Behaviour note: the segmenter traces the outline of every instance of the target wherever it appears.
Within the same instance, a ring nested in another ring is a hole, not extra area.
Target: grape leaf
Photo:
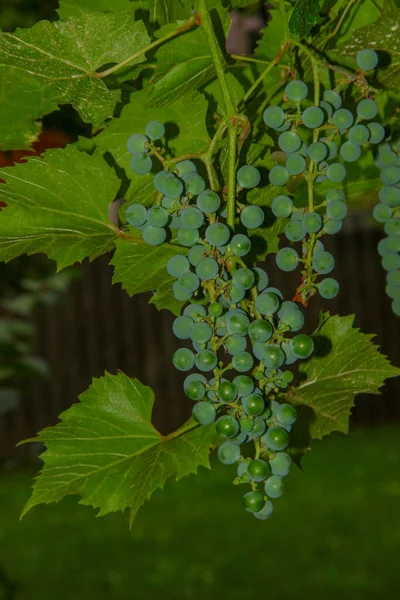
[[[106,13],[126,10],[130,8],[135,8],[137,1],[133,0],[96,0],[96,3],[91,0],[60,0],[57,12],[61,20],[66,20],[71,17],[81,16],[84,12],[102,12]]]
[[[38,118],[57,109],[59,104],[71,103],[85,121],[90,122],[97,128],[113,115],[116,102],[120,99],[120,91],[108,89],[103,81],[95,76],[95,72],[103,65],[122,61],[149,44],[149,37],[142,21],[135,21],[130,10],[109,15],[90,13],[62,22],[51,23],[43,20],[30,29],[20,29],[13,33],[0,33],[0,69],[2,108],[0,112],[0,149],[19,149],[28,147],[34,141],[39,130]],[[145,61],[145,56],[140,56],[133,64]]]
[[[129,167],[130,157],[126,147],[127,140],[132,133],[144,133],[145,127],[148,121],[154,118],[154,110],[145,107],[148,96],[146,91],[139,91],[133,95],[130,103],[123,108],[120,118],[113,120],[110,124],[96,139],[97,147],[104,153],[112,155],[113,160],[125,178],[125,185],[124,196],[128,199],[134,198],[135,202],[152,204],[154,200],[153,174],[142,176],[134,174]],[[175,157],[183,154],[195,152],[205,152],[210,142],[206,126],[206,116],[208,105],[203,95],[196,92],[189,97],[177,99],[171,107],[157,109],[157,119],[166,125],[166,138],[171,156]]]
[[[335,48],[339,45],[343,44],[346,40],[350,41],[357,30],[375,22],[381,17],[384,3],[384,0],[363,0],[363,3],[356,2],[350,9],[336,36],[329,41],[330,47]],[[336,17],[335,24],[331,26],[333,29],[341,15],[332,13],[332,17]],[[346,0],[341,8],[339,12],[340,13],[345,9],[348,3]],[[323,46],[326,38],[322,35],[319,41]]]
[[[59,270],[87,257],[92,259],[109,250],[113,245],[118,231],[108,219],[108,209],[118,190],[119,181],[115,173],[99,154],[90,155],[70,147],[48,151],[43,158],[30,158],[28,162],[2,169],[2,177],[7,183],[0,186],[0,198],[8,205],[0,214],[0,260],[6,262],[24,253],[31,254],[43,252],[56,261]]]
[[[254,56],[255,58],[269,62],[277,55],[280,50],[282,42],[284,38],[284,29],[282,16],[279,10],[273,8],[270,12],[271,16],[271,20],[266,27],[262,31],[262,36],[256,46]],[[288,54],[285,54],[282,58],[280,62],[285,63],[288,61]]]
[[[292,391],[291,402],[300,408],[300,417],[302,409],[307,412],[309,420],[309,436],[317,440],[335,431],[348,433],[350,412],[354,404],[355,396],[362,393],[377,394],[386,379],[400,375],[400,369],[392,365],[386,357],[378,351],[378,347],[370,341],[375,335],[365,334],[353,327],[354,315],[343,317],[325,315],[322,324],[314,335],[315,351],[311,359],[299,365],[299,383]]]
[[[163,308],[171,310],[175,315],[179,315],[183,304],[175,299],[172,293],[172,285],[175,280],[167,273],[166,266],[169,259],[176,254],[186,254],[187,250],[183,247],[171,244],[164,244],[160,246],[149,246],[143,243],[141,239],[136,237],[118,239],[116,246],[116,250],[111,262],[114,267],[113,283],[120,283],[130,296],[147,291],[157,292],[152,298],[150,302],[155,304],[159,310]],[[131,228],[129,232],[135,232]]]
[[[297,0],[289,20],[289,29],[294,36],[301,39],[307,36],[313,26],[317,24],[319,20],[320,0]]]
[[[189,474],[196,474],[199,466],[209,467],[209,451],[216,439],[215,426],[199,427],[192,419],[171,435],[163,436],[154,427],[151,422],[154,395],[151,389],[136,379],[132,379],[121,373],[114,375],[106,373],[104,377],[94,380],[90,388],[80,396],[80,402],[60,415],[61,423],[43,430],[33,441],[43,442],[48,448],[42,455],[44,465],[34,485],[32,495],[24,509],[23,515],[36,505],[57,502],[68,495],[81,495],[80,503],[99,509],[99,516],[112,512],[130,510],[131,524],[138,510],[157,488],[162,488],[169,476],[178,480]]]

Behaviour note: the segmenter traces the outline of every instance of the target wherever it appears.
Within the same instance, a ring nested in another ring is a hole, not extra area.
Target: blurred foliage
[[[58,5],[58,0],[0,0],[0,29],[4,31],[10,32],[14,31],[17,27],[32,27],[38,21],[44,19],[52,21],[57,19],[56,9]]]

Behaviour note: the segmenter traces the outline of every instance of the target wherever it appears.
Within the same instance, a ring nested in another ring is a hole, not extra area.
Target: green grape
[[[285,230],[285,234],[286,238],[290,241],[296,242],[301,240],[306,236],[306,232],[303,221],[295,220],[296,221],[291,221],[286,225]]]
[[[235,256],[242,257],[248,254],[251,248],[251,241],[246,235],[242,234],[237,234],[232,237],[230,244],[230,248]]]
[[[271,498],[278,498],[282,496],[285,490],[285,486],[284,481],[282,477],[278,475],[273,475],[267,479],[264,487],[266,495]]]
[[[276,294],[265,291],[259,295],[255,301],[255,305],[257,309],[260,313],[264,315],[269,316],[275,313],[279,309],[280,303],[280,299]]]
[[[209,306],[208,311],[209,315],[216,318],[220,316],[223,312],[223,305],[218,302],[212,302]]]
[[[213,214],[219,209],[220,205],[220,198],[217,193],[211,190],[207,189],[200,193],[197,199],[197,205],[200,210],[204,213],[209,214]]]
[[[328,120],[333,114],[333,108],[331,104],[323,100],[319,103],[320,108],[321,108],[325,111],[324,120]]]
[[[208,323],[204,322],[197,322],[192,325],[190,336],[193,342],[196,342],[201,344],[207,342],[211,339],[212,335],[212,329]]]
[[[390,236],[386,238],[386,248],[387,252],[396,252],[394,253],[400,252],[400,238],[396,236]]]
[[[176,177],[171,173],[172,177],[165,178],[162,182],[160,187],[162,187],[162,192],[167,196],[176,198],[180,196],[183,192],[183,184],[181,180]]]
[[[358,103],[357,108],[357,113],[360,118],[366,120],[370,120],[376,117],[378,111],[378,107],[375,101],[371,99],[363,99]]]
[[[199,229],[202,225],[204,221],[204,216],[202,212],[198,208],[190,206],[190,207],[183,209],[181,215],[181,223],[183,228],[192,229]]]
[[[328,102],[337,110],[341,108],[342,102],[341,96],[335,91],[333,90],[325,90],[323,94],[323,97],[324,101]]]
[[[192,297],[192,293],[185,290],[184,290],[177,280],[173,285],[173,294],[176,299],[184,302],[188,300]]]
[[[266,429],[266,423],[263,417],[261,416],[259,417],[255,417],[254,422],[254,426],[252,430],[251,429],[251,434],[252,438],[257,438],[264,434]]]
[[[132,154],[130,162],[130,166],[133,172],[139,175],[144,175],[148,174],[151,170],[152,166],[152,160],[150,156],[143,152]]]
[[[190,304],[184,309],[183,313],[185,316],[189,316],[192,320],[196,322],[200,320],[204,317],[206,316],[206,309],[202,305],[195,303],[191,304]]]
[[[273,329],[270,323],[266,320],[261,319],[257,319],[252,321],[250,325],[248,330],[248,334],[253,343],[256,342],[261,342],[263,343],[268,341],[272,337]]]
[[[205,232],[205,238],[211,245],[216,246],[224,246],[229,241],[230,235],[230,230],[225,224],[216,222],[209,226],[207,228]]]
[[[332,235],[337,234],[342,228],[343,223],[339,220],[327,220],[324,225],[323,230],[325,234]]]
[[[276,415],[279,421],[282,425],[287,426],[292,425],[296,421],[297,417],[297,412],[295,408],[291,405],[286,403],[280,405],[277,409]]]
[[[240,289],[249,290],[254,284],[255,280],[255,276],[252,270],[248,268],[240,268],[235,271],[232,279],[235,286]]]
[[[344,193],[341,189],[337,188],[332,188],[327,192],[326,196],[326,200],[328,203],[335,200],[339,200],[344,201],[345,199],[345,195]]]
[[[244,461],[242,462],[240,462],[237,469],[237,476],[241,478],[248,473],[247,472],[248,463]],[[249,478],[248,479],[249,481]]]
[[[270,106],[265,109],[263,113],[263,119],[265,123],[268,127],[275,128],[282,126],[285,120],[285,112],[279,106]]]
[[[279,269],[285,272],[290,272],[297,268],[299,260],[299,256],[297,252],[292,248],[281,248],[276,255],[276,263]]]
[[[197,266],[201,260],[205,258],[204,254],[205,250],[204,246],[200,245],[196,245],[191,247],[188,254],[188,258],[190,262],[193,266]]]
[[[283,351],[279,346],[272,344],[265,346],[261,355],[261,360],[266,367],[272,369],[277,369],[281,367],[285,362],[285,355]]]
[[[153,182],[153,184],[156,190],[160,193],[165,194],[164,184],[169,180],[173,180],[177,179],[174,174],[168,171],[161,171],[155,175]]]
[[[350,142],[356,145],[362,145],[366,143],[370,139],[371,133],[369,128],[362,124],[358,124],[350,128],[348,136]]]
[[[394,164],[397,164],[398,160],[398,157],[396,153],[392,151],[381,151],[375,161],[375,163],[379,168],[383,168],[387,166],[390,166]]]
[[[241,373],[246,372],[252,369],[254,364],[253,358],[249,352],[243,351],[244,352],[239,352],[233,356],[232,361],[232,366],[236,371]]]
[[[262,291],[268,286],[269,280],[267,273],[262,269],[257,267],[252,270],[256,273],[257,283],[257,289],[258,291]]]
[[[357,53],[356,59],[358,67],[364,71],[373,70],[377,66],[378,62],[378,54],[374,50],[370,49],[363,49]]]
[[[326,213],[329,218],[333,220],[342,220],[346,217],[348,210],[346,204],[341,200],[333,200],[328,203],[326,210]]]
[[[392,165],[382,169],[380,177],[383,183],[388,186],[395,185],[400,182],[400,166]]]
[[[225,442],[218,448],[218,459],[224,464],[229,465],[233,464],[239,460],[240,456],[240,447],[230,442]]]
[[[308,150],[308,154],[311,160],[315,162],[319,162],[327,158],[328,154],[328,150],[327,145],[321,142],[315,142],[310,145]]]
[[[189,172],[183,178],[185,182],[186,190],[187,193],[196,196],[205,190],[206,184],[204,179],[197,173]]]
[[[180,199],[179,197],[175,198],[167,196],[162,197],[162,206],[167,209],[169,213],[173,211],[177,207],[177,203],[178,203]]]
[[[329,154],[327,158],[329,160],[331,160],[336,157],[338,150],[337,144],[334,142],[325,137],[320,138],[320,142],[323,142],[327,147],[329,151]]]
[[[192,413],[195,420],[201,425],[208,425],[214,422],[216,418],[216,411],[214,407],[209,402],[205,401],[198,402],[193,408]]]
[[[278,127],[275,127],[275,130],[279,132],[287,131],[291,126],[291,125],[290,121],[285,121],[282,126]]]
[[[384,228],[385,233],[389,236],[393,235],[397,235],[400,236],[400,219],[396,218],[391,218],[385,223]]]
[[[237,288],[236,286],[232,285],[229,292],[229,300],[228,304],[236,304],[240,303],[243,299],[245,295],[245,290]]]
[[[354,122],[354,118],[352,113],[348,109],[344,109],[340,108],[341,109],[336,110],[332,117],[332,121],[336,127],[340,130],[344,130],[348,129],[352,126]]]
[[[273,507],[272,503],[268,500],[267,500],[261,510],[258,511],[253,513],[254,517],[255,517],[260,520],[267,520],[272,515],[273,511]]]
[[[194,356],[192,351],[186,348],[177,349],[173,355],[173,363],[176,368],[181,371],[187,371],[192,369],[194,365],[195,359],[194,361]]]
[[[372,122],[366,125],[370,132],[370,140],[369,138],[370,143],[374,144],[378,144],[384,139],[385,135],[385,130],[383,126],[379,123],[375,122]]]
[[[187,174],[191,172],[197,172],[197,170],[196,165],[191,161],[189,160],[185,160],[178,163],[177,163],[175,167],[178,173],[179,177],[182,177]]]
[[[385,288],[385,292],[387,296],[393,300],[398,301],[400,300],[400,287],[388,284]],[[389,271],[388,273],[397,272],[395,271]]]
[[[305,170],[306,166],[306,162],[303,156],[297,153],[293,153],[288,157],[285,165],[288,172],[292,175],[299,175]]]
[[[392,211],[391,207],[386,204],[380,203],[379,203],[374,207],[373,212],[373,216],[375,220],[381,223],[383,223],[390,219],[392,215]]]
[[[303,111],[302,116],[302,120],[305,126],[310,129],[314,129],[320,127],[324,121],[324,114],[323,110],[319,107],[315,106],[310,106]]]
[[[291,341],[291,345],[294,352],[297,357],[305,359],[309,357],[312,353],[314,349],[314,343],[312,339],[308,335],[304,334],[297,334]]]
[[[381,261],[383,269],[387,271],[391,271],[398,270],[400,267],[400,255],[397,253],[387,253],[382,257],[382,261]]]
[[[198,373],[194,373],[187,376],[186,377],[183,385],[185,393],[187,392],[190,386],[194,383],[197,385],[196,392],[194,397],[188,394],[188,397],[194,400],[198,400],[202,398],[206,393],[201,390],[205,389],[205,384],[207,384],[207,380],[205,376]],[[202,384],[203,388],[199,386],[197,384]],[[194,388],[191,389],[194,391]]]
[[[302,313],[295,303],[292,302],[288,303],[283,303],[281,308],[278,312],[278,317],[280,321],[290,327],[291,331],[297,332],[303,327],[304,323],[304,317]]]
[[[248,376],[244,375],[237,375],[233,380],[233,384],[237,387],[238,396],[244,396],[248,395],[252,393],[254,389],[254,383],[252,379]]]
[[[319,294],[325,299],[331,299],[337,296],[340,287],[338,282],[333,278],[325,278],[319,283],[318,288]]]
[[[242,405],[244,410],[247,415],[252,417],[261,415],[265,408],[265,403],[263,398],[260,394],[256,393],[252,393],[242,398]]]
[[[148,147],[149,139],[145,135],[139,134],[134,134],[130,136],[127,142],[127,149],[130,154],[135,154],[139,153],[148,152]]]
[[[179,228],[177,236],[178,242],[182,245],[186,247],[194,246],[198,242],[199,238],[199,233],[197,229]]]
[[[251,491],[246,493],[243,497],[243,505],[246,511],[253,513],[259,513],[263,508],[265,503],[262,496],[259,492]]]
[[[269,460],[270,465],[272,474],[275,475],[286,476],[289,472],[291,468],[292,464],[292,459],[287,453],[283,452],[277,452],[274,457]]]
[[[269,172],[269,177],[270,183],[276,186],[284,186],[288,182],[289,178],[289,173],[285,167],[279,165],[275,165]]]
[[[147,220],[147,211],[146,207],[140,204],[132,204],[127,208],[125,213],[127,221],[129,224],[135,227],[139,227],[145,224]]]
[[[301,138],[296,132],[292,131],[288,131],[280,134],[278,140],[278,144],[281,150],[287,153],[295,152],[299,150],[302,144]]]
[[[356,145],[349,141],[344,142],[340,148],[340,156],[347,162],[355,162],[360,158],[361,154],[361,149],[359,145]]]
[[[273,214],[278,218],[283,217],[289,217],[292,211],[293,206],[293,202],[288,196],[284,195],[279,195],[274,198],[271,206]]]
[[[219,267],[218,262],[208,256],[207,258],[201,259],[198,263],[196,267],[196,274],[201,280],[206,281],[213,279],[218,275],[219,271]]]
[[[247,434],[251,432],[254,427],[255,422],[253,418],[249,417],[242,417],[239,422],[241,431],[242,431]],[[238,376],[241,377],[248,377],[246,376]]]
[[[196,366],[199,370],[204,372],[211,371],[216,367],[217,363],[217,356],[213,351],[206,349],[199,351],[195,358],[195,362]]]
[[[142,232],[143,240],[149,245],[154,245],[152,246],[160,245],[166,240],[167,234],[165,228],[158,227],[146,226]]]
[[[181,315],[174,320],[173,325],[173,334],[180,339],[189,339],[190,337],[192,328],[194,324],[192,319],[187,316]]]
[[[346,175],[346,170],[344,166],[342,164],[338,163],[332,163],[327,169],[326,173],[329,180],[334,183],[337,183],[342,182]]]
[[[265,436],[265,440],[268,448],[275,451],[280,451],[285,449],[288,445],[289,441],[289,437],[288,432],[284,429],[280,427],[269,427]]]
[[[225,403],[230,403],[235,401],[238,395],[238,391],[236,386],[233,382],[227,381],[223,381],[225,382],[220,383],[219,388],[217,393],[220,400]],[[234,420],[236,425],[238,423]]]
[[[314,212],[305,213],[302,221],[305,229],[308,234],[317,233],[322,227],[323,223],[322,218],[318,213]]]
[[[163,124],[158,121],[153,120],[149,122],[146,126],[146,135],[152,140],[158,140],[164,136],[165,134],[165,128]]]
[[[334,257],[330,253],[326,251],[321,251],[323,252],[314,253],[312,263],[313,268],[317,273],[322,274],[328,274],[333,270],[335,265],[335,261]]]
[[[308,87],[303,81],[299,80],[295,80],[287,84],[285,88],[285,94],[288,99],[295,102],[300,102],[306,98],[308,93]]]
[[[154,227],[164,227],[168,222],[169,216],[168,212],[164,207],[160,206],[154,206],[150,208],[147,214],[147,218],[148,224]]]
[[[225,321],[228,333],[231,335],[237,334],[238,335],[246,335],[249,327],[250,323],[248,316],[240,309],[235,309],[229,311],[226,315]]]
[[[254,481],[259,482],[263,481],[267,477],[270,472],[270,468],[268,463],[261,459],[253,459],[248,465],[247,471],[250,477]]]
[[[244,351],[247,345],[246,338],[240,335],[230,335],[225,341],[225,346],[228,353],[232,355],[236,355],[236,354]]]
[[[222,437],[228,438],[232,438],[238,434],[239,430],[239,424],[237,420],[233,417],[228,415],[223,415],[217,419],[216,424],[216,429],[218,434]]]
[[[400,286],[400,271],[398,270],[393,270],[387,274],[387,280],[388,284],[396,286]]]
[[[290,344],[286,342],[282,342],[281,344],[281,348],[283,351],[285,355],[285,364],[288,365],[294,364],[297,360],[297,358],[292,349]],[[284,376],[287,373],[292,373],[288,371],[284,372]],[[286,382],[286,380],[283,376],[283,380]]]
[[[256,167],[248,165],[243,165],[245,166],[240,167],[237,173],[237,181],[240,186],[244,188],[249,189],[256,187],[260,181],[260,172]]]
[[[249,229],[254,229],[259,227],[263,224],[264,220],[264,213],[261,207],[255,205],[251,205],[245,207],[240,216],[240,220],[245,227]]]

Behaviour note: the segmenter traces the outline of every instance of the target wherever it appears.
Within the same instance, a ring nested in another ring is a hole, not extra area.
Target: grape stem
[[[190,19],[180,27],[179,27],[165,36],[156,40],[144,48],[135,53],[123,61],[103,71],[93,73],[94,76],[98,78],[104,78],[110,75],[131,63],[145,54],[149,51],[157,47],[167,41],[190,30],[193,26],[198,24],[197,19],[197,15],[193,15]]]

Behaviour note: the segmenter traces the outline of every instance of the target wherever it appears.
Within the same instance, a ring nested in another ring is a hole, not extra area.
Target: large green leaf
[[[334,48],[346,41],[351,41],[357,30],[375,22],[379,19],[382,13],[382,9],[384,4],[384,0],[363,0],[354,3],[347,13],[343,22],[340,27],[336,36],[329,40],[329,47]],[[344,2],[337,3],[340,7],[338,11],[335,10],[336,6],[333,7],[331,15],[335,20],[331,27],[332,31],[336,27],[342,15],[343,11],[347,8],[348,0],[344,0]],[[325,45],[326,36],[322,34],[318,39],[319,46]]]
[[[49,258],[56,260],[59,270],[87,257],[92,259],[112,248],[118,231],[108,219],[108,207],[114,199],[119,187],[119,181],[115,173],[99,154],[88,155],[73,148],[49,150],[43,158],[30,158],[27,163],[2,169],[2,177],[7,183],[0,186],[0,199],[8,204],[0,214],[0,260],[8,261],[22,254],[46,253]]]
[[[115,376],[106,373],[104,377],[94,380],[91,387],[80,397],[80,402],[60,415],[61,422],[57,425],[43,430],[35,440],[45,443],[47,449],[42,455],[44,466],[34,486],[32,495],[24,510],[24,514],[37,504],[57,502],[68,495],[81,495],[80,503],[99,509],[99,515],[129,509],[131,523],[138,510],[157,488],[162,488],[169,476],[178,480],[187,475],[197,472],[199,466],[209,467],[209,451],[216,437],[215,426],[201,427],[191,420],[171,435],[163,436],[152,426],[151,419],[154,397],[152,390],[136,379],[132,379],[121,373]]]
[[[160,309],[165,308],[171,310],[174,314],[179,315],[183,304],[175,299],[172,292],[172,286],[174,279],[167,273],[166,264],[173,255],[188,253],[185,248],[171,244],[164,244],[160,246],[149,246],[143,243],[141,239],[136,237],[118,239],[116,246],[116,251],[111,262],[115,269],[112,283],[120,283],[130,296],[143,292],[156,292],[151,301]]]
[[[109,15],[90,13],[62,22],[51,23],[43,20],[30,29],[20,29],[13,33],[0,33],[0,70],[2,107],[0,113],[0,149],[26,148],[34,141],[39,130],[38,118],[57,109],[60,104],[71,103],[84,120],[92,123],[97,128],[113,115],[116,102],[120,99],[120,91],[108,89],[102,80],[95,76],[96,71],[105,64],[120,62],[148,45],[149,39],[145,26],[141,21],[135,21],[130,10]],[[140,56],[133,64],[145,61],[145,56]]]
[[[289,29],[294,36],[301,39],[307,36],[313,26],[317,24],[319,20],[320,0],[297,0],[289,20]]]
[[[147,122],[155,118],[154,109],[146,108],[147,94],[144,90],[133,94],[130,103],[123,108],[120,119],[114,119],[110,124],[96,139],[99,149],[106,154],[111,154],[117,166],[123,169],[126,177],[124,194],[127,199],[134,197],[135,202],[153,204],[155,197],[155,191],[153,185],[154,174],[143,176],[135,175],[129,167],[130,157],[125,144],[132,133],[144,133]],[[170,154],[174,157],[193,152],[205,152],[210,142],[206,126],[206,116],[208,105],[203,95],[196,92],[187,98],[181,98],[168,108],[157,109],[156,115],[157,119],[166,124],[166,137]]]
[[[270,12],[272,17],[267,26],[262,32],[262,36],[257,44],[254,55],[255,58],[269,62],[277,55],[280,50],[284,36],[284,29],[282,16],[279,10],[273,8]],[[281,62],[287,62],[287,54],[282,58]]]
[[[302,363],[299,368],[300,379],[297,386],[292,391],[291,402],[300,407],[300,425],[304,425],[306,419],[309,438],[319,439],[335,431],[348,433],[350,412],[354,404],[355,396],[362,393],[377,394],[386,379],[400,375],[400,369],[391,365],[388,359],[378,351],[378,347],[371,342],[374,335],[365,334],[353,326],[354,316],[338,317],[325,315],[323,323],[314,335],[315,351],[311,359]]]

